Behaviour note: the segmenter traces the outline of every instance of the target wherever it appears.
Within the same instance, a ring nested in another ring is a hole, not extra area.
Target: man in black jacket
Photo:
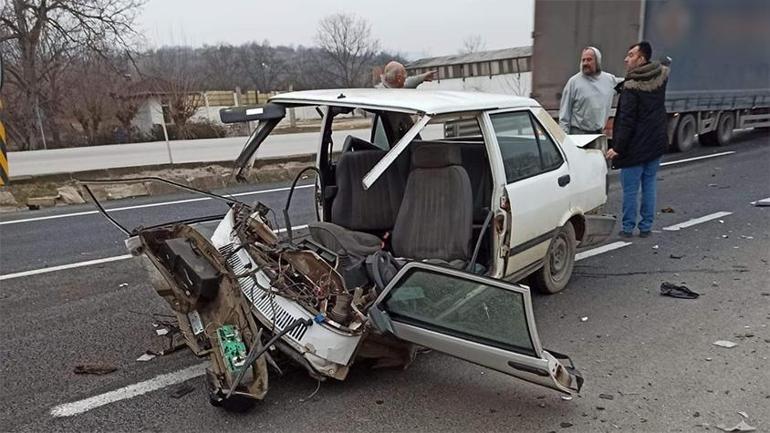
[[[651,45],[645,40],[630,47],[624,61],[627,73],[625,79],[616,88],[620,93],[616,114],[614,119],[612,148],[607,151],[607,158],[612,160],[612,167],[621,169],[621,180],[623,191],[623,211],[621,236],[631,237],[639,216],[638,227],[641,237],[647,237],[651,233],[655,212],[656,184],[656,176],[661,157],[665,152],[667,145],[667,116],[664,104],[669,69],[657,62],[650,62],[652,51]],[[638,199],[640,187],[642,192],[640,209]]]

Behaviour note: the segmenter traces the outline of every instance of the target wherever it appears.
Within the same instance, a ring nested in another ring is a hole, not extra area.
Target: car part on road
[[[105,364],[83,364],[81,365],[76,365],[73,371],[76,374],[83,375],[87,374],[98,375],[103,375],[111,373],[118,370],[118,368],[114,366]]]
[[[667,282],[663,282],[660,287],[660,295],[667,296],[676,298],[687,299],[696,299],[701,295],[691,290],[687,287],[683,285],[676,285],[672,283]]]
[[[183,383],[173,388],[169,393],[169,396],[175,399],[178,399],[190,393],[196,389],[187,383]]]

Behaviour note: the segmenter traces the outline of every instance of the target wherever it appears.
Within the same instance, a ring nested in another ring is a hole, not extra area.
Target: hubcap
[[[560,280],[566,270],[568,262],[568,245],[562,234],[553,241],[553,243],[550,258],[550,268],[552,277],[556,280]]]

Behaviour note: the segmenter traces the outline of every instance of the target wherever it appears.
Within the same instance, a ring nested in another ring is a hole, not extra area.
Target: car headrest
[[[413,144],[412,155],[412,168],[439,168],[462,164],[462,158],[459,146],[445,143],[425,143]]]

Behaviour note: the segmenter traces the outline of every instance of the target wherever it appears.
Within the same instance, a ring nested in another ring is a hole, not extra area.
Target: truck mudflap
[[[128,239],[127,243],[133,254],[142,254],[143,265],[149,273],[155,290],[170,305],[176,316],[183,336],[189,348],[198,356],[208,356],[210,361],[206,377],[211,404],[233,409],[246,408],[256,400],[262,400],[268,391],[268,376],[266,355],[253,360],[246,359],[249,353],[262,352],[262,327],[257,324],[252,315],[250,304],[241,291],[232,273],[227,270],[224,258],[210,242],[190,226],[178,224],[159,228],[140,230],[136,236]]]

